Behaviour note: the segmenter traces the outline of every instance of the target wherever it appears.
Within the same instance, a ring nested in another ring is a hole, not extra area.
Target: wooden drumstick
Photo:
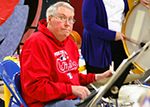
[[[126,37],[123,38],[126,39],[128,41],[137,45],[141,45],[138,43],[136,43],[138,42],[134,40]]]
[[[146,44],[143,42],[138,43],[138,42],[130,38],[125,37],[123,38],[130,42],[139,46],[140,49],[142,47]]]

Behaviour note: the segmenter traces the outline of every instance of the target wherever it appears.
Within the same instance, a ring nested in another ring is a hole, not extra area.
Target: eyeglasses
[[[67,21],[71,24],[74,24],[75,23],[75,19],[71,18],[68,18],[64,16],[51,16],[54,17],[64,23]]]

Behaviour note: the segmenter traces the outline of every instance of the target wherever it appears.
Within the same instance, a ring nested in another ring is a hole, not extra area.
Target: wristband
[[[95,73],[94,78],[95,76],[95,81],[97,81],[97,75]]]

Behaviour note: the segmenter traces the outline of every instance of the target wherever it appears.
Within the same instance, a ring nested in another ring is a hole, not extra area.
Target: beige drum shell
[[[146,86],[141,85],[143,86],[137,85],[125,85],[121,87],[119,93],[118,104],[121,105],[125,105],[130,104],[135,102],[139,102],[140,97],[146,93],[148,93],[150,91],[150,87]]]
[[[138,43],[144,42],[145,43],[149,41],[150,41],[150,19],[148,9],[141,4],[139,3],[134,7],[133,7],[131,11],[130,10],[126,17],[125,19],[126,19],[125,23],[123,25],[122,33],[126,35],[125,36],[132,39],[136,41],[138,41]],[[135,65],[137,69],[137,73],[142,73],[146,71],[150,68],[150,49],[147,50],[147,51],[143,53],[144,54],[140,56],[134,63],[134,65]],[[134,52],[135,52],[140,49],[139,46],[136,45],[126,40],[124,40],[124,48],[127,55],[128,56],[129,56]]]

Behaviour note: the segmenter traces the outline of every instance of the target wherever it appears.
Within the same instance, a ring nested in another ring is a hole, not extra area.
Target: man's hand
[[[86,98],[86,97],[90,95],[90,92],[87,87],[83,86],[76,86],[72,85],[72,90],[74,95],[79,96],[81,100]]]

